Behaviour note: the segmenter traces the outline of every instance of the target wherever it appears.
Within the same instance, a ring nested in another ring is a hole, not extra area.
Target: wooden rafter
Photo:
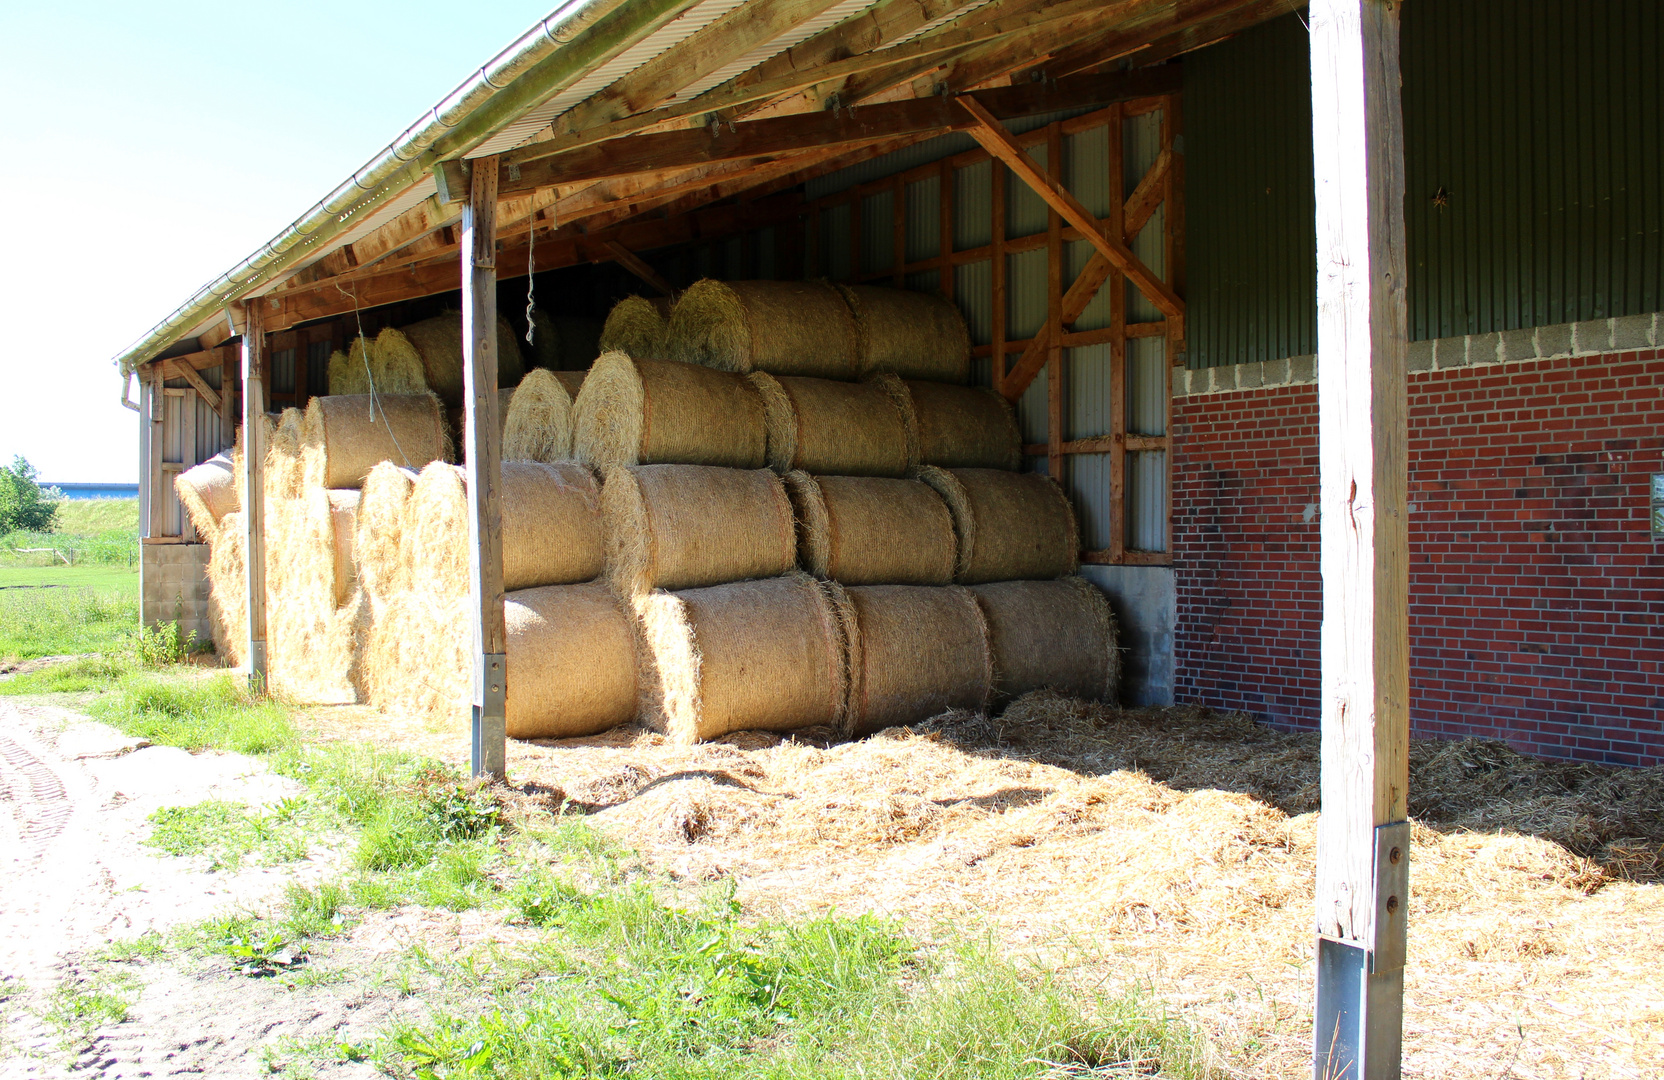
[[[637,255],[616,240],[605,240],[600,245],[600,249],[626,269],[666,297],[675,296],[675,290],[649,265]]]

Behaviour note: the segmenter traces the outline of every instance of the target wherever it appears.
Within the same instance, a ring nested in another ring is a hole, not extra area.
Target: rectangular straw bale
[[[1049,581],[1009,581],[972,586],[987,624],[995,672],[995,693],[1004,701],[1046,687],[1082,699],[1111,702],[1118,698],[1121,660],[1114,615],[1103,593],[1081,577],[1066,577]]]
[[[507,631],[507,734],[514,738],[566,738],[598,733],[627,722],[635,716],[638,700],[636,637],[630,614],[602,583],[539,587],[509,592],[505,597],[505,620]]]
[[[952,581],[957,559],[957,544],[952,517],[939,495],[929,486],[913,480],[878,477],[812,476],[795,470],[785,476],[798,524],[800,564],[811,574],[849,585],[903,584],[908,585],[949,585]]]
[[[849,646],[850,690],[849,718],[853,735],[865,735],[887,727],[917,723],[952,708],[980,710],[987,706],[993,684],[993,661],[986,625],[975,597],[965,588],[880,585],[843,589],[843,612]]]
[[[741,470],[699,465],[646,465],[607,469],[602,494],[606,536],[608,578],[621,595],[633,596],[655,589],[684,589],[779,575],[793,569],[797,560],[792,508],[780,478],[768,470]]]
[[[846,652],[839,618],[823,588],[807,576],[795,573],[781,577],[678,592],[655,592],[636,601],[644,648],[642,717],[683,745],[714,738],[739,730],[795,730],[814,727],[841,731],[845,724],[847,700]]]
[[[813,474],[904,477],[909,470],[908,423],[893,395],[876,383],[849,383],[817,378],[780,377],[757,372],[749,376],[762,396],[768,444],[768,465],[783,474],[796,468]]]
[[[928,466],[918,469],[916,476],[941,494],[953,517],[960,552],[954,581],[965,585],[1007,580],[1053,578],[1072,573],[1078,568],[1078,532],[1072,506],[1062,488],[1044,474],[985,469],[944,469]]]
[[[619,351],[602,354],[588,374],[574,403],[574,455],[578,460],[599,466],[683,463],[754,469],[768,465],[763,399],[743,376],[686,363],[633,358]]]

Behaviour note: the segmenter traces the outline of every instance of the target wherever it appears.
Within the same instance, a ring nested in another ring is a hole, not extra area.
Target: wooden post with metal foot
[[[266,565],[264,539],[264,459],[266,452],[265,346],[261,303],[257,300],[241,305],[244,322],[241,351],[242,371],[243,478],[246,502],[243,508],[245,555],[246,617],[245,625],[250,689],[258,693],[265,691],[267,679]]]
[[[1312,0],[1310,14],[1317,255],[1322,617],[1321,638],[1322,806],[1318,832],[1316,989],[1314,1075],[1319,1080],[1396,1080],[1400,1071],[1410,835],[1407,819],[1408,696],[1406,370],[1407,332],[1403,130],[1400,86],[1398,4],[1389,0]]]
[[[465,403],[465,462],[468,497],[469,558],[475,654],[472,718],[472,775],[503,778],[506,765],[505,709],[507,684],[501,532],[501,475],[496,318],[496,223],[499,160],[494,156],[472,161],[469,197],[463,208],[462,270],[463,360]]]

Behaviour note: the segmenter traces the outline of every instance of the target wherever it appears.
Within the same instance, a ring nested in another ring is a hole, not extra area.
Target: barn
[[[968,336],[963,380],[1009,405],[1019,473],[1045,475],[1068,497],[1075,540],[1068,560],[1113,609],[1121,702],[1242,709],[1277,728],[1323,730],[1325,822],[1320,870],[1318,1029],[1342,1033],[1319,1061],[1396,1060],[1403,951],[1404,749],[1409,737],[1493,737],[1531,755],[1631,766],[1664,765],[1664,424],[1664,151],[1664,84],[1652,59],[1664,45],[1664,15],[1644,0],[1406,3],[1383,0],[1144,0],[1040,4],[1021,0],[578,0],[543,19],[260,250],[207,285],[116,359],[140,411],[144,617],[212,635],[233,624],[257,669],[268,643],[264,567],[273,552],[255,499],[241,517],[246,611],[215,613],[207,530],[177,495],[173,479],[234,448],[241,491],[267,490],[265,442],[285,439],[282,426],[242,421],[329,399],[382,332],[452,320],[458,379],[444,422],[465,466],[464,556],[476,643],[459,662],[485,675],[505,656],[502,443],[517,407],[498,373],[583,371],[598,359],[600,323],[636,295],[655,316],[712,282],[897,290],[951,305]],[[485,676],[472,691],[477,764],[500,774],[504,693]],[[818,344],[819,329],[794,343],[783,376]]]

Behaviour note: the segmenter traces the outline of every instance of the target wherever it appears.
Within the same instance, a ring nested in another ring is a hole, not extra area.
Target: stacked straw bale
[[[401,328],[401,333],[421,359],[426,386],[440,397],[449,408],[457,408],[463,404],[464,382],[462,363],[462,317],[460,313],[448,313]],[[518,339],[508,321],[499,314],[497,321],[498,382],[501,387],[516,386],[525,372]]]
[[[1071,503],[1061,488],[1046,475],[986,469],[945,469],[924,466],[916,476],[938,492],[951,511],[958,543],[958,558],[954,581],[965,585],[1021,579],[1050,579],[1074,573],[1078,566],[1078,531]]]
[[[972,586],[986,622],[996,677],[994,691],[1000,700],[1010,700],[1032,690],[1047,688],[1087,700],[1114,701],[1118,695],[1121,666],[1115,619],[1105,596],[1093,584],[1077,576],[1048,581],[1008,581]]]
[[[824,587],[802,573],[685,591],[652,593],[637,600],[643,642],[641,716],[676,742],[690,744],[740,730],[796,730],[815,727],[844,730],[847,705],[847,655],[839,614]]]
[[[574,457],[597,466],[679,463],[757,469],[768,464],[764,404],[755,387],[742,376],[685,363],[633,358],[617,350],[602,354],[584,380],[573,407]]]
[[[375,464],[386,460],[417,469],[432,461],[447,459],[450,450],[439,400],[431,393],[399,395],[379,394],[315,397],[309,403],[300,435],[308,481],[322,487],[336,489],[360,487]]]
[[[672,310],[667,341],[670,358],[733,372],[764,371],[779,375],[808,376],[835,379],[854,379],[860,375],[859,335],[854,314],[838,289],[823,282],[755,281],[725,283],[708,279],[699,281],[683,293]]]
[[[232,454],[222,452],[174,477],[174,489],[198,536],[207,542],[213,543],[221,521],[228,514],[241,508]]]
[[[663,359],[668,357],[668,300],[651,300],[632,295],[614,305],[607,317],[598,341],[600,353],[620,351],[630,356],[645,359]]]
[[[963,315],[953,303],[937,294],[866,285],[838,286],[850,309],[857,329],[860,376],[888,373],[905,378],[962,384],[968,381],[971,345]]]
[[[947,585],[953,581],[958,551],[952,516],[936,491],[920,481],[879,477],[815,476],[795,470],[785,477],[798,523],[800,563],[809,573],[847,585]]]
[[[553,462],[572,460],[572,423],[573,402],[587,374],[583,371],[552,371],[539,368],[531,371],[513,391],[503,412],[502,456],[504,460]]]
[[[243,535],[244,514],[240,508],[229,512],[222,519],[211,543],[209,564],[211,637],[217,654],[233,667],[246,664],[246,544]]]
[[[781,575],[796,566],[796,544],[792,507],[780,478],[768,470],[744,470],[695,465],[614,466],[606,471],[602,499],[607,548],[607,575],[614,588],[624,597],[634,597],[654,589],[686,589]]]
[[[904,477],[909,471],[908,420],[896,398],[881,384],[839,382],[826,379],[773,376],[757,371],[750,376],[763,401],[769,466],[784,474],[795,469],[818,474]]]
[[[912,466],[930,465],[945,468],[991,468],[1015,471],[1022,467],[1021,436],[1013,406],[1000,395],[985,388],[898,378],[886,375],[874,380],[890,392],[908,422],[908,453]]]
[[[958,586],[933,587],[878,585],[833,589],[843,622],[848,656],[848,718],[851,735],[865,735],[888,727],[918,723],[951,708],[981,710],[987,706],[994,686],[994,664],[987,628],[975,595]]]
[[[400,572],[400,546],[405,508],[418,474],[415,470],[385,461],[374,466],[365,480],[356,512],[354,545],[359,586],[377,610],[403,587]]]
[[[538,309],[532,316],[531,348],[534,367],[554,371],[581,371],[592,365],[601,352],[600,341],[605,325],[599,320],[586,318],[550,315]]]
[[[601,583],[530,588],[510,593],[505,600],[505,620],[508,638],[507,667],[506,731],[513,738],[564,738],[594,734],[630,721],[636,715],[638,699],[636,637],[630,618],[611,591]]]

